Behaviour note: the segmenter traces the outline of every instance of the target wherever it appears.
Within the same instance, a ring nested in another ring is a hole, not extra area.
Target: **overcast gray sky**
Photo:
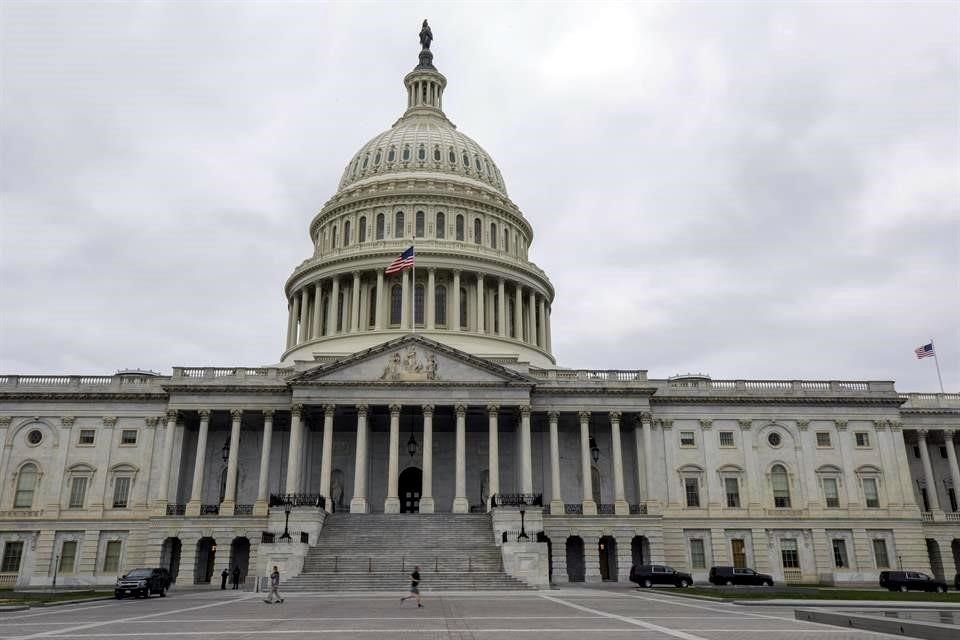
[[[490,152],[504,175],[509,193],[535,227],[532,256],[555,284],[553,343],[561,365],[590,368],[647,368],[654,377],[699,370],[720,378],[897,379],[900,390],[937,390],[933,360],[916,361],[911,351],[934,335],[947,390],[960,390],[960,3],[557,3],[65,2],[5,1],[0,6],[0,160],[0,373],[109,373],[124,367],[168,372],[173,365],[258,365],[279,360],[286,322],[283,280],[310,252],[307,223],[334,191],[345,164],[363,143],[392,124],[406,106],[402,78],[417,62],[419,22],[430,18],[436,64],[449,80],[444,105],[449,118]]]

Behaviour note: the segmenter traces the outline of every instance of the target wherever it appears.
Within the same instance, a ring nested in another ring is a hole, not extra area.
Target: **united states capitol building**
[[[566,369],[552,355],[552,305],[556,291],[547,274],[528,258],[536,212],[528,218],[508,195],[504,178],[491,156],[449,120],[442,106],[448,80],[434,67],[428,32],[416,67],[404,77],[406,109],[392,126],[363,145],[347,164],[337,190],[308,224],[313,250],[283,284],[289,311],[284,349],[274,366],[173,366],[171,376],[136,370],[107,375],[0,375],[0,586],[111,584],[120,571],[138,566],[167,566],[180,584],[207,583],[225,567],[239,566],[247,577],[278,563],[291,584],[317,574],[384,575],[387,584],[415,561],[425,566],[425,589],[442,576],[501,575],[529,584],[626,580],[632,563],[666,563],[703,579],[712,564],[749,566],[787,582],[874,583],[880,570],[903,567],[952,577],[960,563],[960,480],[956,444],[960,421],[960,393],[904,393],[885,380],[716,380],[704,374],[654,378],[645,370]],[[385,550],[401,530],[414,534],[424,522],[423,553],[392,564],[350,541],[378,535]],[[494,554],[431,542],[462,528],[478,532]],[[384,268],[414,242],[416,267],[386,276]]]

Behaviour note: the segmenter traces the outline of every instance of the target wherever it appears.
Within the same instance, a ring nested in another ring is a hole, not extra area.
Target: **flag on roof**
[[[405,250],[402,254],[386,267],[385,271],[385,275],[389,275],[400,272],[407,268],[412,268],[414,265],[414,247],[412,246]]]
[[[935,350],[932,342],[921,346],[915,349],[915,353],[918,359],[921,359],[927,357],[935,357]]]

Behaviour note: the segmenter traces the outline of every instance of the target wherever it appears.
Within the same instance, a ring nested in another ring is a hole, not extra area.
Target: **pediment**
[[[318,366],[302,373],[290,380],[290,384],[298,384],[316,382],[371,384],[501,384],[505,383],[532,384],[531,380],[512,370],[484,359],[473,356],[423,336],[409,335],[376,346],[333,363]]]

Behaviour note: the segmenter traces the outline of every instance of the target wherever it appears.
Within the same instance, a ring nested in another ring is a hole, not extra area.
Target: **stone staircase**
[[[494,542],[490,516],[486,514],[343,514],[329,515],[315,545],[307,551],[302,574],[284,582],[280,591],[406,591],[410,584],[409,576],[415,565],[420,567],[422,591],[516,589],[531,589],[528,585],[503,573],[500,549]]]

